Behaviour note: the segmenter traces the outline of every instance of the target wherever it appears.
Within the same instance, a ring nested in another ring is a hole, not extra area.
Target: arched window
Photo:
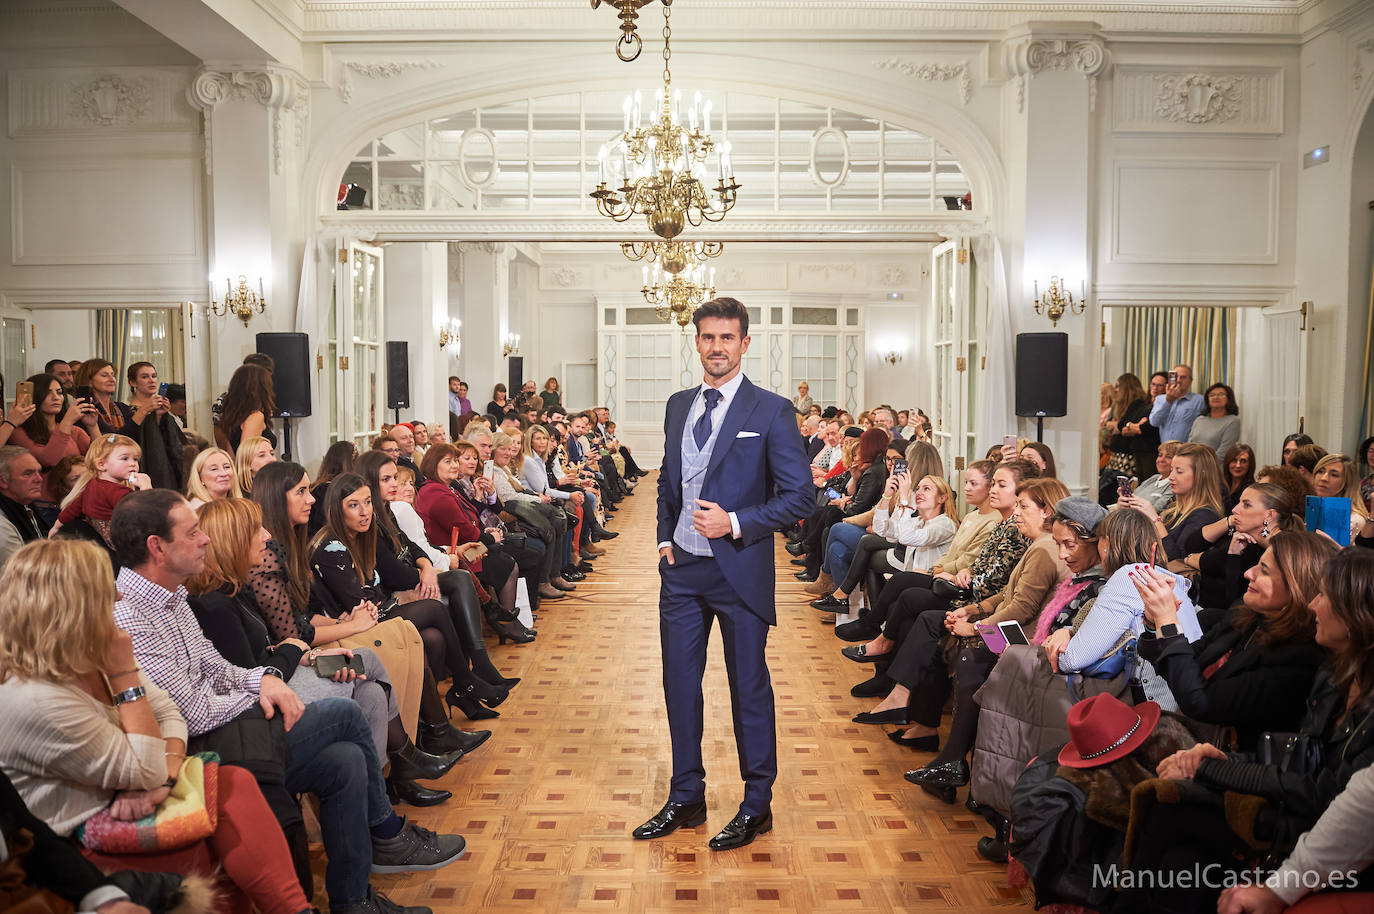
[[[594,212],[594,203],[588,196],[598,181],[598,148],[620,134],[623,98],[608,90],[526,98],[447,114],[398,129],[365,144],[341,174],[340,185],[355,185],[367,193],[341,197],[340,209],[373,211],[484,212]],[[757,213],[926,213],[955,208],[971,187],[959,162],[931,136],[887,121],[808,102],[736,92],[702,93],[717,106],[711,129],[714,139],[731,141],[741,210]]]

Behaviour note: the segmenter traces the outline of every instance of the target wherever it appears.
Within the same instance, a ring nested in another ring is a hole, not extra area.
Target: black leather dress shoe
[[[815,582],[819,577],[819,571],[812,571],[809,568],[793,575],[798,580],[807,583]]]
[[[794,558],[790,560],[790,564],[796,566],[805,567],[808,563],[808,559],[804,557],[800,557],[798,558]]]
[[[789,542],[785,547],[785,551],[792,556],[801,556],[806,551],[802,543],[798,542],[793,543]]]
[[[952,804],[956,801],[958,788],[967,785],[969,781],[969,770],[966,760],[929,765],[921,769],[906,772],[903,777],[946,804]]]
[[[756,837],[772,829],[771,810],[760,815],[738,814],[728,823],[722,831],[708,842],[708,847],[713,850],[728,850],[743,847],[753,842]]]
[[[697,803],[682,804],[667,802],[657,814],[631,833],[635,839],[654,839],[666,836],[681,828],[693,828],[705,824],[707,815],[705,800]]]

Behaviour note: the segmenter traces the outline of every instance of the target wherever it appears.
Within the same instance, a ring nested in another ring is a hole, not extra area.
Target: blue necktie
[[[711,436],[712,428],[711,414],[722,398],[720,391],[713,388],[707,388],[704,393],[705,399],[705,408],[694,426],[693,434],[696,445],[699,449],[703,448]]]

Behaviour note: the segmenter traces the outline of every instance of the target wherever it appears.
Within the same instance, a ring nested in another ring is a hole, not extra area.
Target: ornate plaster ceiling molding
[[[188,68],[149,67],[114,67],[106,68],[61,68],[15,69],[8,71],[8,131],[12,137],[99,131],[180,133],[194,130],[195,114],[181,101],[191,72]]]
[[[1016,76],[1017,112],[1023,114],[1027,81],[1041,73],[1075,71],[1085,78],[1089,85],[1089,110],[1095,111],[1097,80],[1110,67],[1110,54],[1103,39],[1092,23],[1093,29],[1079,32],[1061,31],[1053,24],[1032,23],[1009,34],[1004,43],[1004,62],[1008,72]]]
[[[960,103],[967,106],[973,93],[973,84],[969,66],[967,62],[955,64],[915,63],[895,58],[889,58],[875,62],[874,67],[879,70],[894,70],[914,79],[930,82],[942,82],[957,79]]]
[[[370,79],[389,79],[400,75],[409,70],[426,70],[438,68],[441,64],[432,60],[413,61],[364,62],[354,61],[343,62],[337,89],[339,96],[346,104],[351,102],[354,90],[354,74]]]
[[[1351,76],[1353,87],[1357,92],[1361,88],[1365,75],[1363,67],[1363,54],[1368,53],[1374,53],[1374,38],[1361,41],[1354,45],[1351,52],[1352,60],[1352,72]]]
[[[187,90],[187,98],[191,105],[203,113],[205,126],[205,162],[207,175],[212,174],[213,114],[218,105],[230,102],[256,102],[269,109],[272,119],[272,134],[273,166],[274,174],[281,174],[286,152],[287,126],[285,122],[288,112],[292,120],[290,137],[295,148],[304,146],[309,116],[310,86],[300,74],[285,68],[271,66],[260,69],[218,69],[208,66],[198,73]]]

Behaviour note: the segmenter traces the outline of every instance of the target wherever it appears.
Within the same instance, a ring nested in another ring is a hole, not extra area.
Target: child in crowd
[[[49,535],[54,536],[62,526],[85,517],[105,539],[109,539],[109,522],[115,507],[121,499],[136,489],[145,490],[151,487],[149,476],[138,472],[142,449],[131,438],[116,434],[109,434],[97,438],[90,446],[85,457],[83,473],[62,504],[62,509]]]

